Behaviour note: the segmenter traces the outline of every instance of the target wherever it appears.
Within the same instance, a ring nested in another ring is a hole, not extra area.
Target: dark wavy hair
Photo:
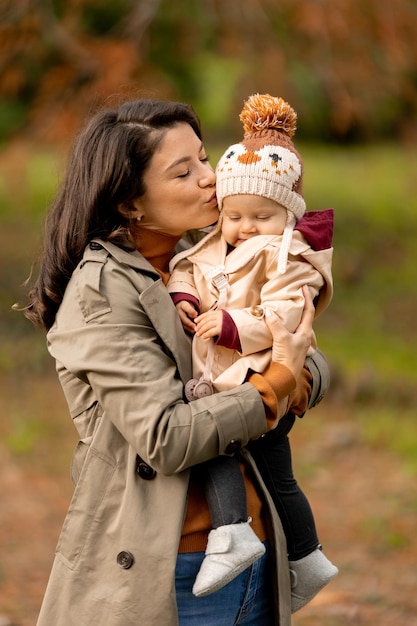
[[[37,279],[28,293],[28,305],[23,309],[26,317],[38,326],[48,331],[52,326],[69,280],[75,268],[81,259],[85,248],[91,239],[98,237],[104,240],[111,240],[123,247],[133,247],[129,232],[129,217],[123,216],[119,210],[120,206],[134,209],[132,201],[144,194],[143,176],[166,130],[182,122],[188,123],[201,140],[201,128],[199,119],[190,105],[184,103],[146,99],[122,103],[117,109],[103,109],[92,117],[75,140],[69,159],[65,177],[46,218],[44,226],[43,250],[39,259]]]

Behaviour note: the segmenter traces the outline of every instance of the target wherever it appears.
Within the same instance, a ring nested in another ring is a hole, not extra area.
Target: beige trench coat
[[[269,308],[277,312],[288,329],[293,332],[299,324],[304,306],[304,299],[301,288],[304,284],[310,287],[312,297],[316,299],[316,316],[325,310],[332,298],[333,288],[331,268],[333,249],[313,250],[299,231],[294,231],[288,257],[286,274],[278,274],[277,267],[282,236],[259,235],[248,240],[228,254],[226,242],[217,228],[190,250],[185,250],[174,257],[170,263],[171,276],[168,286],[169,293],[188,293],[199,301],[202,312],[217,308],[219,299],[222,298],[222,308],[226,309],[238,329],[241,351],[231,350],[216,343],[209,362],[208,357],[209,342],[196,335],[193,340],[192,355],[194,379],[210,377],[216,391],[224,391],[242,383],[250,370],[261,372],[265,370],[271,359],[272,337],[264,321],[256,315],[257,307]],[[225,292],[223,298],[212,276],[222,274],[227,277],[227,285],[223,284]],[[317,347],[314,337],[311,353]]]
[[[74,454],[72,472],[75,490],[56,549],[56,555],[37,624],[43,626],[177,626],[174,573],[177,551],[185,514],[190,467],[224,452],[232,439],[244,444],[265,432],[266,422],[262,401],[256,389],[248,383],[235,390],[187,404],[183,402],[183,385],[191,375],[190,347],[168,293],[159,276],[138,252],[129,253],[107,242],[94,241],[88,247],[68,286],[54,325],[48,334],[48,349],[56,361],[57,370],[80,441]],[[274,530],[269,537],[277,555],[275,574],[277,607],[276,625],[290,625],[290,587],[284,535],[269,496],[265,494]],[[246,462],[251,464],[250,454],[242,450]]]

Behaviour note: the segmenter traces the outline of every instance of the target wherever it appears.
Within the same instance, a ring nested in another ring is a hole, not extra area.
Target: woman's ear
[[[143,212],[140,207],[139,203],[135,201],[127,203],[118,203],[118,212],[124,217],[128,219],[136,219],[140,221],[143,216]]]

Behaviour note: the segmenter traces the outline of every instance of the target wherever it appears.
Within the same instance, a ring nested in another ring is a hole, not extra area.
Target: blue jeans
[[[264,555],[232,581],[216,592],[205,597],[197,598],[192,593],[192,589],[195,579],[205,555],[201,552],[179,554],[177,559],[175,580],[179,622],[179,626],[275,626],[274,605],[270,581],[274,578],[269,571],[268,542],[265,542],[266,551]]]

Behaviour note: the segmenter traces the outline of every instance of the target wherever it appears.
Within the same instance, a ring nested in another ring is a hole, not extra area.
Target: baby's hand
[[[204,339],[208,339],[216,336],[220,336],[222,329],[223,320],[223,316],[221,310],[214,311],[208,311],[202,314],[195,318],[196,326],[196,335]]]
[[[198,316],[197,312],[193,305],[189,302],[185,300],[182,300],[175,305],[182,324],[185,331],[187,331],[193,334],[196,332],[195,324],[193,320]]]

